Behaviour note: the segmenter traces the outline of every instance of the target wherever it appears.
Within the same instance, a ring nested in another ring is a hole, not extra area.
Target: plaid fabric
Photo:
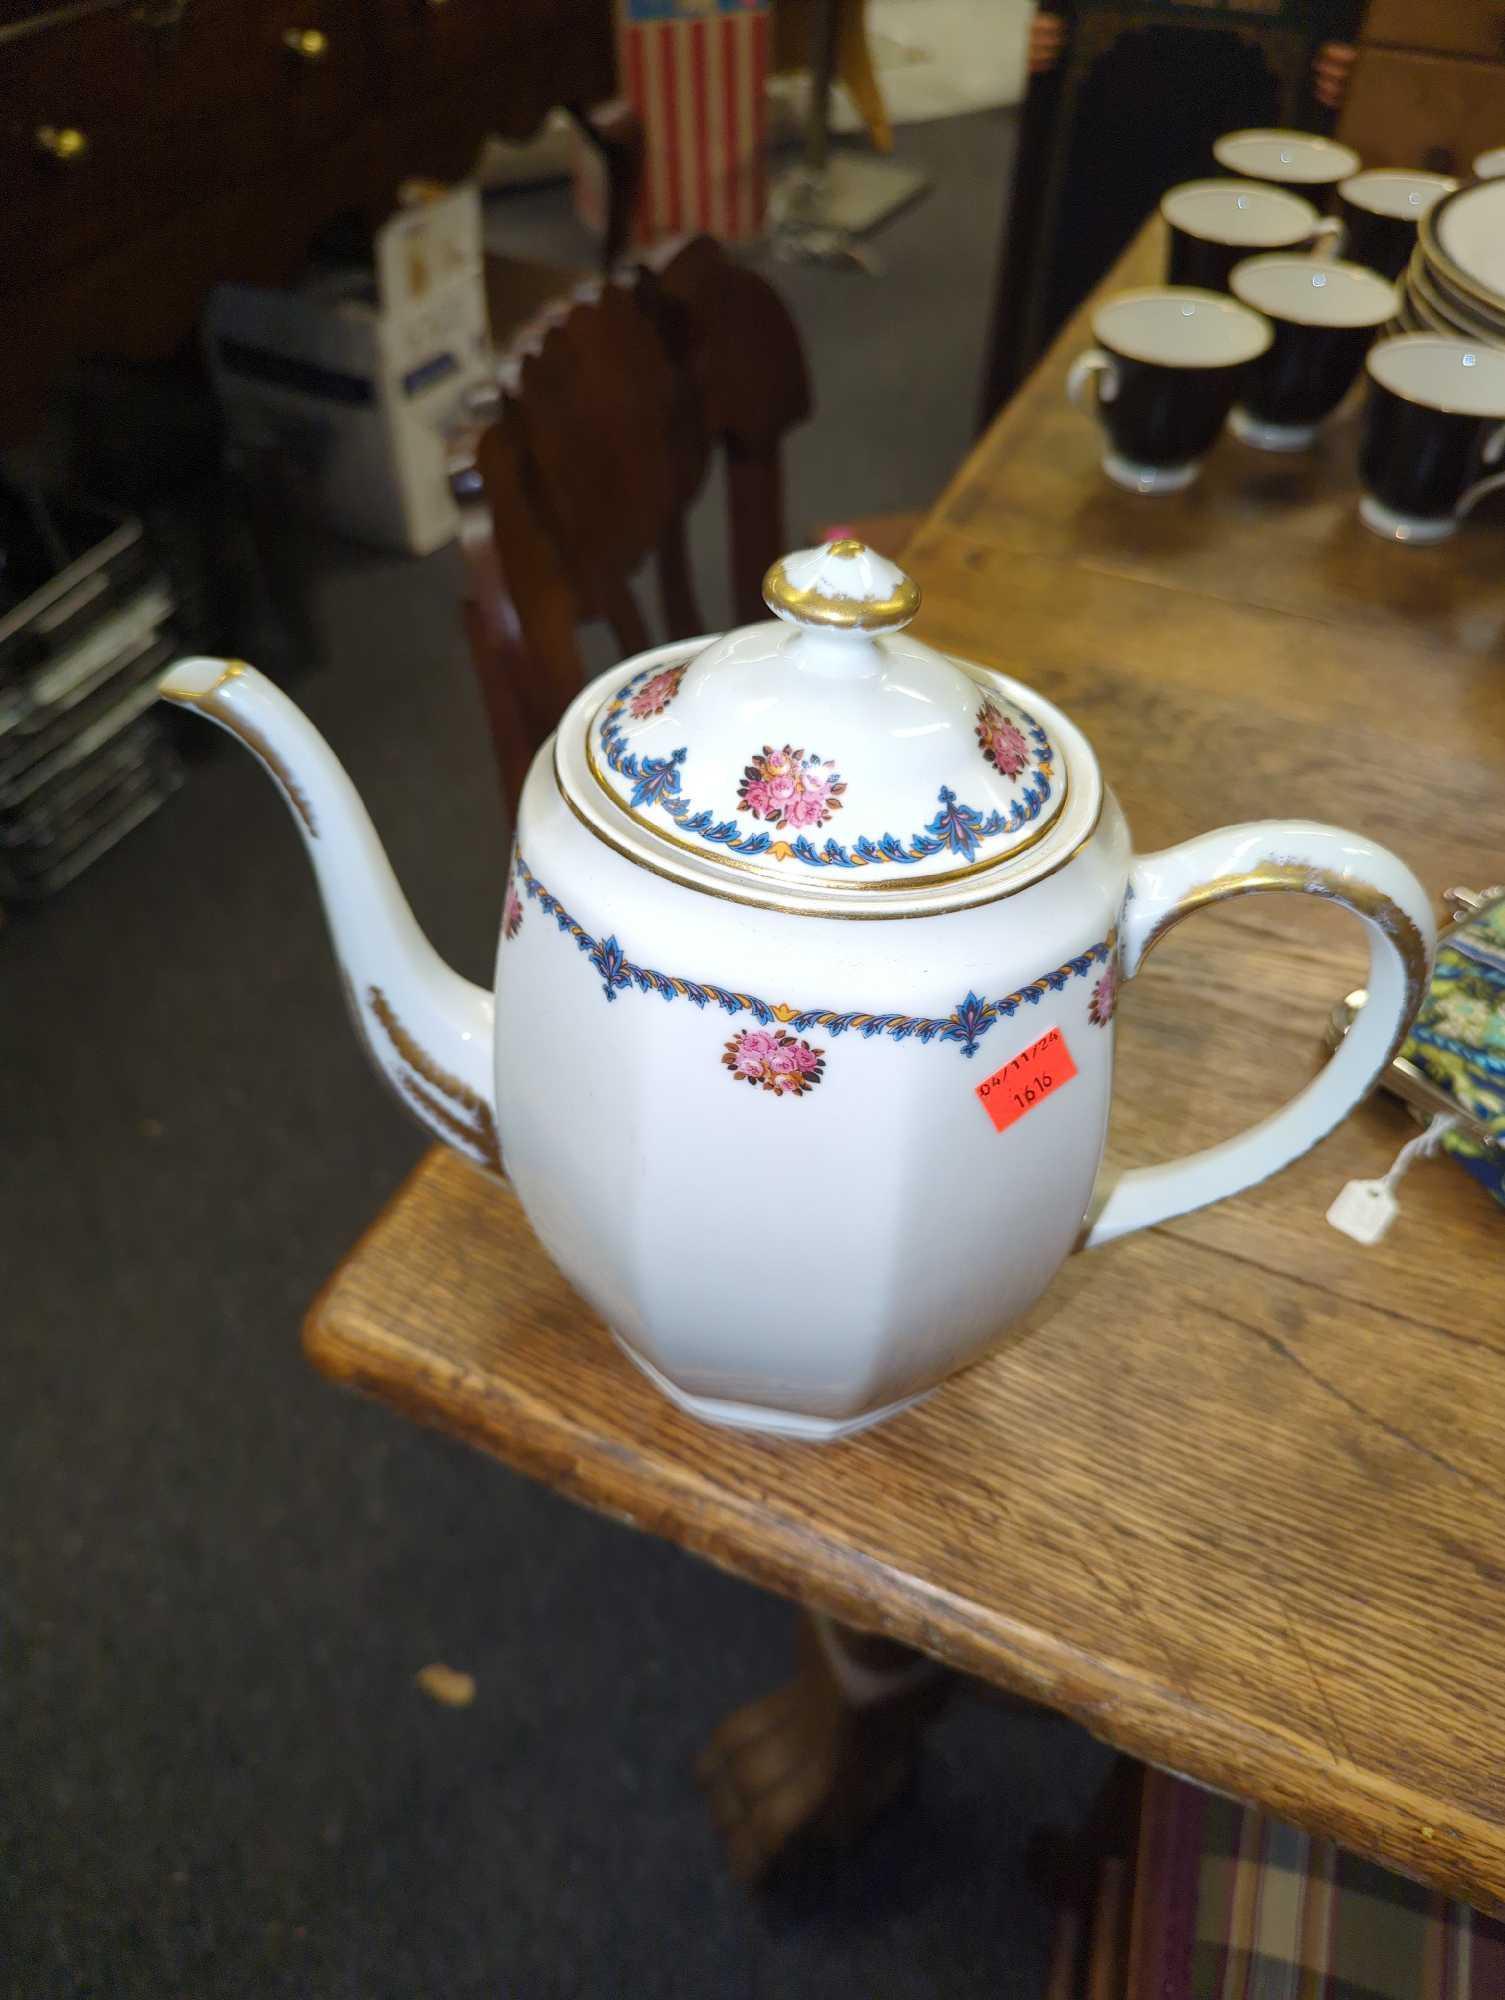
[[[1327,2000],[1505,2000],[1505,1924],[1282,1823],[1176,1778],[1152,1771],[1146,1777],[1141,1821],[1130,1992],[1142,2000]]]

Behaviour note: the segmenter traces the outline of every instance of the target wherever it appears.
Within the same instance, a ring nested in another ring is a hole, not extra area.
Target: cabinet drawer
[[[327,79],[348,75],[367,60],[358,0],[127,0],[72,20],[49,8],[17,16],[13,0],[0,0],[0,102],[6,115],[63,117],[70,123],[182,113],[209,104],[273,99],[294,77]],[[313,31],[316,42],[288,42],[301,31]]]
[[[160,108],[194,134],[208,173],[231,180],[269,160],[327,145],[351,125],[365,107],[370,79],[370,52],[356,0],[191,0],[179,28],[170,31],[175,50],[159,94]]]
[[[158,34],[124,12],[54,27],[0,45],[0,290],[29,289],[39,278],[104,252],[178,211],[331,146],[368,110],[372,54],[354,11],[337,0],[192,0],[178,28]],[[121,85],[109,87],[108,61],[118,57]]]
[[[75,20],[57,20],[50,10],[31,8],[22,13],[12,4],[0,16],[0,101],[5,121],[51,121],[80,129],[110,118],[125,122],[155,99],[172,68],[171,40],[146,28],[132,6],[120,6]]]
[[[598,101],[613,89],[611,10],[608,0],[454,0],[377,0],[382,69],[389,89],[399,108],[425,93],[459,84],[480,69],[498,73],[496,129],[514,137],[529,134],[553,105],[567,101]]]
[[[77,101],[60,91],[53,103],[16,116],[9,103],[0,133],[0,184],[6,191],[0,206],[0,290],[28,290],[44,275],[118,244],[125,237],[150,225],[180,200],[159,127],[145,120],[102,119],[77,110]]]

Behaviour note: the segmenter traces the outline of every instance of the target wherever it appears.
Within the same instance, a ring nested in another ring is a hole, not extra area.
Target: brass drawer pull
[[[329,39],[322,30],[315,28],[289,28],[283,31],[282,42],[289,54],[301,61],[314,64],[324,61],[329,52]]]
[[[89,144],[86,134],[76,127],[45,124],[34,129],[34,142],[39,152],[59,163],[70,163],[78,161],[87,153]]]

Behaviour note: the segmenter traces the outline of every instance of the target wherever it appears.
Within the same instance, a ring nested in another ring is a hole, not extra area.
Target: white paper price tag
[[[1351,1181],[1344,1186],[1328,1209],[1326,1219],[1332,1226],[1361,1244],[1368,1246],[1379,1242],[1388,1231],[1398,1212],[1398,1202],[1385,1179]]]
[[[1373,1246],[1385,1236],[1399,1211],[1396,1188],[1416,1159],[1432,1157],[1446,1133],[1459,1124],[1457,1113],[1436,1113],[1425,1130],[1402,1147],[1384,1178],[1353,1180],[1344,1186],[1325,1214],[1329,1224],[1364,1246]]]

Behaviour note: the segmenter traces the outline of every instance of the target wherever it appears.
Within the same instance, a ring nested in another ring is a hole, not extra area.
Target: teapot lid
[[[919,588],[902,570],[855,540],[840,540],[783,557],[764,579],[764,597],[777,620],[736,629],[688,656],[679,648],[662,649],[635,672],[611,676],[610,690],[586,720],[585,760],[596,785],[653,841],[735,869],[783,891],[862,894],[950,882],[993,868],[1041,840],[1063,810],[1068,775],[1056,739],[1001,678],[967,666],[903,634],[920,605]]]

